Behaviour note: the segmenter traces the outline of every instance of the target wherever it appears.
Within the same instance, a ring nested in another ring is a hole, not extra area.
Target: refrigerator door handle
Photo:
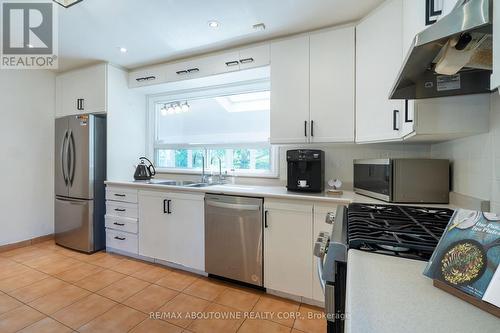
[[[76,161],[75,160],[76,157],[75,148],[76,150],[74,136],[72,130],[70,130],[69,133],[69,143],[68,148],[69,146],[68,152],[69,150],[68,159],[68,170],[69,176],[68,174],[70,186],[74,185],[73,184],[75,172],[76,165]]]
[[[64,134],[61,146],[60,158],[61,160],[62,174],[66,187],[68,184],[67,169],[66,171],[67,163],[66,164],[67,156],[67,151],[68,135],[68,131],[66,130]]]

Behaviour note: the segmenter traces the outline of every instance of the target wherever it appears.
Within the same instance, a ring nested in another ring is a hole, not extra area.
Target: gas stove
[[[385,205],[359,204],[355,203],[348,206],[347,211],[347,241],[349,249],[356,249],[420,260],[425,260],[429,259],[453,214],[453,210],[442,208],[432,208],[407,206]]]

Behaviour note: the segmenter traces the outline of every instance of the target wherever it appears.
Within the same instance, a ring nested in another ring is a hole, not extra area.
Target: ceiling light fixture
[[[162,116],[166,116],[168,113],[167,105],[165,103],[161,109],[160,108],[160,113]]]
[[[218,21],[212,20],[208,22],[208,26],[211,28],[214,28],[215,29],[219,27],[220,25],[220,23]]]
[[[55,2],[62,6],[66,8],[68,8],[84,0],[53,0],[53,2]]]
[[[186,113],[190,111],[190,107],[187,101],[186,101],[181,104],[181,102],[175,102],[168,104],[163,104],[163,105],[160,109],[160,114],[163,116],[171,115],[175,114]]]
[[[124,47],[120,47],[118,48],[121,53],[127,53],[128,52],[127,48]]]
[[[251,27],[255,30],[258,31],[263,31],[267,28],[266,27],[264,23],[257,23],[259,24],[255,24]]]

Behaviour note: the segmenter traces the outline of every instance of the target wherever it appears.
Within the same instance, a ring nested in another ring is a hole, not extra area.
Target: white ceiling
[[[360,1],[344,0],[85,0],[67,9],[61,7],[59,11],[59,42],[60,70],[65,70],[97,61],[107,61],[130,69],[182,57],[290,34],[343,23],[360,19],[384,0],[364,0]],[[267,30],[259,32],[253,30],[252,25],[263,22]],[[221,25],[216,29],[208,28],[209,20],[217,20]],[[127,54],[121,54],[118,47],[128,48]]]

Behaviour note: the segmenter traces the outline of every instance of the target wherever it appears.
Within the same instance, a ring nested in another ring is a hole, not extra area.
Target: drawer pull
[[[114,238],[121,241],[126,240],[126,238],[117,236],[114,237]]]
[[[188,71],[186,70],[180,70],[182,71],[177,71],[176,74],[179,75],[184,75],[188,73]]]
[[[254,59],[250,57],[250,58],[241,59],[240,62],[241,64],[250,63],[254,62]]]
[[[124,194],[114,194],[114,196],[119,197],[126,197],[126,195]]]
[[[125,224],[124,223],[120,223],[114,222],[114,225],[121,226],[125,226]]]
[[[115,211],[120,212],[124,212],[127,210],[125,209],[121,209],[118,208],[114,209]]]
[[[239,65],[239,62],[237,61],[230,61],[225,63],[227,67],[235,66]]]
[[[187,72],[190,73],[199,72],[200,71],[199,68],[190,68],[192,69],[188,69]]]

